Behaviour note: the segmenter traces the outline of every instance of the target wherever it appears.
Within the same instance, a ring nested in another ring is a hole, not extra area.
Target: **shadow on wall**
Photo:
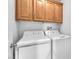
[[[18,30],[19,38],[19,39],[22,38],[24,31],[29,30],[42,30],[42,24],[44,23],[40,22],[35,22],[23,21],[17,21]]]

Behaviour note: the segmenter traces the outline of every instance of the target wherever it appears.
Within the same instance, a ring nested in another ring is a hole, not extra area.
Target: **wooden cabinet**
[[[63,19],[63,5],[61,4],[55,4],[55,22],[57,22],[62,23]]]
[[[45,1],[41,0],[34,0],[34,20],[37,21],[44,21],[45,17]]]
[[[62,0],[53,0],[59,2]]]
[[[16,19],[20,20],[18,19],[27,20],[32,20],[32,7],[33,9],[32,4],[33,1],[31,0],[16,0]]]
[[[55,15],[55,10],[54,3],[48,2],[46,4],[46,12],[45,17],[46,21],[49,21],[54,22],[54,15],[55,17],[54,13]]]
[[[50,2],[56,1],[54,0],[46,0]]]
[[[48,0],[46,1],[55,2],[60,2],[62,0]]]
[[[29,21],[41,21],[43,22],[46,21],[46,22],[59,22],[59,23],[62,23],[62,19],[63,19],[63,5],[60,3],[59,2],[51,2],[51,1],[54,1],[54,0],[47,0],[47,1],[46,0],[16,0],[16,18],[17,20],[26,20],[26,21],[29,20]],[[49,2],[50,1],[50,2]]]

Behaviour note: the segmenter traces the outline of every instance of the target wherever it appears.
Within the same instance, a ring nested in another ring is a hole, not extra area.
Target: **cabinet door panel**
[[[54,21],[54,3],[46,3],[46,17],[45,15],[46,21]]]
[[[59,2],[62,0],[53,0]]]
[[[34,0],[34,20],[43,21],[44,21],[44,18],[45,14],[43,13],[45,13],[44,9],[45,11],[44,6],[44,1],[40,0]]]
[[[50,2],[56,1],[54,0],[46,0]]]
[[[63,5],[59,4],[55,4],[55,18],[56,22],[62,22],[63,18]]]
[[[17,0],[16,3],[16,18],[19,19],[31,20],[32,18],[32,0]]]

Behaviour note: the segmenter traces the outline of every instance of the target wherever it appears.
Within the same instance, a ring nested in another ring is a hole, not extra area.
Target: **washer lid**
[[[25,46],[28,45],[32,44],[36,44],[43,43],[51,41],[50,40],[48,37],[44,36],[44,32],[42,31],[28,31],[24,32],[23,38],[17,42],[17,47]]]
[[[57,39],[63,39],[70,38],[70,36],[62,34],[59,34],[61,33],[57,30],[49,30],[45,32],[46,36],[47,36],[52,39],[56,40]]]
[[[53,40],[64,39],[72,38],[68,35],[61,34],[57,36],[52,37],[54,36],[50,36]]]
[[[35,44],[48,43],[50,42],[50,39],[46,37],[38,37],[40,38],[36,37],[30,37],[28,38],[29,37],[25,38],[27,39],[23,38],[18,42],[17,43],[17,47],[21,47],[30,45]]]

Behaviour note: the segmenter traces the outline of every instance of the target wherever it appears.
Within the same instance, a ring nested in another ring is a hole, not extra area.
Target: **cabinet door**
[[[21,19],[28,20],[32,20],[32,7],[33,9],[32,4],[32,0],[16,0],[16,19],[19,19],[23,20]]]
[[[51,2],[55,0],[46,0]]]
[[[59,2],[62,0],[55,0],[53,1]]]
[[[55,2],[60,2],[62,0],[48,0],[46,1]]]
[[[45,7],[44,9],[45,6],[44,5],[45,1],[41,0],[34,0],[34,14],[33,14],[35,22],[36,21],[44,21],[45,13]]]
[[[62,23],[63,19],[63,5],[61,4],[55,4],[55,21],[61,23]]]
[[[55,10],[54,3],[47,2],[46,5],[46,17],[45,15],[46,21],[53,21],[54,23],[54,10],[55,12],[54,8]]]

